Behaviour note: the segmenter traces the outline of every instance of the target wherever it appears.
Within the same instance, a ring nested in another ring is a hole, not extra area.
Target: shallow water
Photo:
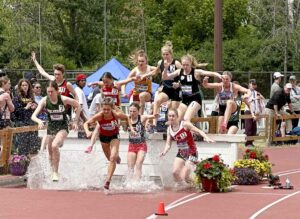
[[[68,145],[68,140],[65,141],[64,147],[60,149],[59,182],[52,182],[51,177],[51,170],[48,157],[48,151],[40,151],[38,155],[33,158],[29,166],[27,176],[28,176],[27,187],[31,189],[75,190],[102,189],[106,178],[107,166],[107,161],[98,142],[96,146],[98,148],[90,154],[84,153],[84,144],[80,141],[86,141],[78,139],[78,145]],[[172,165],[175,155],[171,152],[162,158],[159,157],[159,153],[163,150],[166,141],[156,140],[147,140],[148,150],[143,168],[143,173],[141,179],[137,181],[128,177],[127,162],[127,154],[128,140],[122,140],[120,147],[120,155],[122,159],[122,163],[117,165],[115,174],[112,180],[110,188],[112,193],[146,193],[155,192],[161,190],[165,187],[170,187],[174,186],[172,174]]]

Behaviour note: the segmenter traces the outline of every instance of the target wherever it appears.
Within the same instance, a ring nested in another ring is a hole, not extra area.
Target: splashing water
[[[40,151],[38,155],[33,158],[29,166],[27,175],[28,177],[27,186],[32,189],[74,190],[97,189],[101,189],[104,184],[106,178],[108,162],[101,149],[94,151],[90,154],[84,153],[85,146],[88,145],[87,140],[76,139],[76,143],[72,140],[66,139],[64,147],[60,149],[59,182],[52,182],[51,177],[52,171],[50,166],[48,153],[46,150]],[[148,152],[145,159],[142,172],[142,176],[140,180],[134,180],[128,176],[127,158],[128,140],[121,140],[120,149],[119,153],[123,162],[117,165],[115,173],[112,179],[110,190],[114,193],[149,193],[161,190],[165,187],[174,187],[174,183],[172,173],[172,165],[176,154],[175,147],[164,157],[160,159],[159,154],[163,149],[165,145],[165,141],[161,140],[153,140],[147,139],[148,148]]]

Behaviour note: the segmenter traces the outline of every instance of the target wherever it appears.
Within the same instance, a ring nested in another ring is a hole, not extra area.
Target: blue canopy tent
[[[105,72],[111,72],[114,77],[118,80],[122,80],[126,79],[130,72],[130,70],[128,69],[119,62],[116,58],[112,58],[110,61],[105,64],[94,73],[88,77],[87,78],[87,84],[91,82],[98,81],[102,76]],[[133,82],[127,83],[126,90],[127,95],[134,86]],[[87,96],[92,90],[92,88],[86,86],[83,90],[85,95]],[[153,96],[159,85],[155,83],[152,83],[152,88]],[[121,99],[122,103],[130,101],[128,99],[124,98]]]

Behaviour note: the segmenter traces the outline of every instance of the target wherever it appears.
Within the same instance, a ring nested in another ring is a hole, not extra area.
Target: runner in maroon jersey
[[[70,97],[70,94],[72,94],[73,98],[78,101],[78,98],[76,93],[71,83],[66,81],[64,78],[65,67],[61,64],[54,64],[53,67],[54,72],[54,76],[47,73],[43,68],[38,62],[36,59],[36,55],[35,52],[32,52],[32,60],[36,66],[40,74],[49,80],[54,81],[58,84],[59,92],[61,95],[65,96]]]
[[[116,167],[117,160],[119,159],[119,147],[120,143],[119,134],[119,128],[118,119],[126,119],[134,133],[134,130],[129,119],[127,115],[120,110],[114,110],[114,102],[113,98],[109,97],[105,97],[101,104],[101,111],[95,115],[86,122],[84,123],[84,127],[86,134],[88,138],[92,136],[92,132],[89,130],[89,126],[97,122],[99,128],[98,130],[100,135],[99,136],[103,151],[105,155],[109,162],[106,183],[105,181],[104,189],[109,189],[110,182]]]
[[[203,137],[205,141],[210,142],[214,142],[214,140],[210,139],[205,133],[187,121],[179,121],[178,111],[175,109],[169,109],[168,114],[168,118],[169,126],[167,132],[167,139],[165,148],[159,156],[164,156],[168,152],[171,147],[171,141],[174,140],[177,142],[178,152],[174,161],[173,166],[173,176],[176,182],[180,182],[184,181],[189,183],[193,180],[190,177],[190,173],[193,167],[198,160],[198,155],[196,145],[193,139],[192,132],[196,133]]]

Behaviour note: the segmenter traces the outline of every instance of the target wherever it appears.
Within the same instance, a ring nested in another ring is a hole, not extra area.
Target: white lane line
[[[181,202],[176,204],[175,205],[166,207],[166,210],[169,210],[178,206],[194,200],[205,196],[210,194],[212,193],[205,193],[194,197]]]
[[[231,194],[236,195],[269,195],[280,196],[284,196],[288,194],[286,194],[272,193],[256,193],[242,192],[236,192]],[[287,193],[289,194],[291,193]]]
[[[210,194],[212,193],[205,193],[194,197],[178,203],[176,204],[171,205],[173,206],[168,205],[165,209],[165,211],[167,211],[178,206],[194,200]],[[154,214],[151,215],[145,219],[154,219],[158,217]],[[173,202],[178,202],[178,200],[177,200]],[[183,199],[182,197],[181,199]]]
[[[278,175],[281,176],[290,175],[295,173],[299,173],[300,171],[299,169],[298,171],[288,172],[280,174]]]
[[[277,201],[271,203],[258,211],[252,215],[249,219],[255,219],[255,218],[266,210],[274,205],[278,204],[280,202],[284,201],[284,200],[289,198],[300,193],[300,191],[296,191],[298,192],[292,193],[282,198],[277,200]]]
[[[278,175],[285,173],[293,171],[300,171],[299,167],[298,169],[293,169],[282,171],[275,173],[273,174]]]
[[[169,207],[187,198],[196,194],[198,193],[193,193],[188,195],[187,195],[181,198],[176,200],[168,205],[167,207]]]

